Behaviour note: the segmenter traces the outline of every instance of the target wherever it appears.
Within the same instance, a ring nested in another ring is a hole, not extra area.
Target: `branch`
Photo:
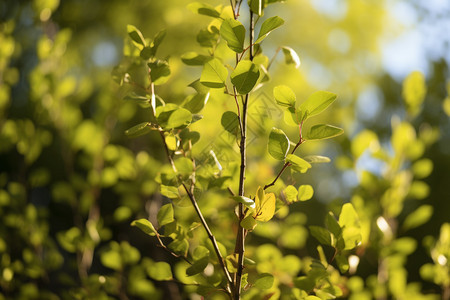
[[[163,242],[161,239],[159,234],[157,233],[156,232],[156,236],[161,248],[162,248],[172,255],[173,256],[177,258],[181,258],[191,265],[192,265],[192,262],[188,260],[188,258],[184,256],[179,255],[174,252],[167,247]]]
[[[194,195],[191,191],[180,178],[178,178],[182,184],[182,185],[188,196],[208,236],[208,237],[212,243],[214,250],[215,251],[222,269],[227,280],[227,285],[226,290],[231,294],[230,286],[233,287],[234,285],[229,272],[225,265],[224,259],[220,252],[217,242],[208,225],[198,205]],[[164,135],[163,131],[159,131],[162,139],[166,154],[174,172],[177,173],[177,170],[172,157],[168,148]]]
[[[285,170],[286,168],[290,166],[290,162],[286,162],[281,169],[274,180],[270,183],[266,185],[265,185],[263,189],[265,190],[270,187],[273,186]],[[291,152],[291,154],[294,154],[298,147],[305,141],[302,137],[302,133],[303,121],[299,124],[299,137],[300,135],[299,141],[295,146]]]
[[[238,268],[235,276],[233,297],[235,300],[240,299],[241,285],[241,281],[243,272],[244,264],[245,242],[245,230],[240,224],[245,215],[243,204],[239,202],[239,221],[236,242],[235,251],[238,255],[238,263],[237,261]],[[249,95],[247,94],[243,103],[243,109],[241,121],[242,121],[242,131],[240,148],[241,158],[241,162],[239,182],[239,189],[238,193],[240,197],[244,195],[246,160],[246,145],[247,123],[247,114]],[[253,51],[254,29],[254,16],[250,9],[250,13],[249,48],[250,61],[253,61]]]

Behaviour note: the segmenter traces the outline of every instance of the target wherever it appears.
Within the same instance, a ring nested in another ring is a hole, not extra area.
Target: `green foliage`
[[[150,299],[203,297],[209,299],[435,299],[449,295],[450,224],[440,224],[445,214],[446,153],[450,90],[439,73],[443,67],[436,64],[426,76],[415,71],[404,80],[401,94],[397,83],[373,73],[374,42],[384,21],[381,2],[362,3],[345,2],[346,15],[332,20],[315,5],[290,2],[286,13],[292,24],[276,32],[285,22],[275,14],[282,5],[279,0],[238,1],[188,4],[188,13],[183,2],[144,1],[140,4],[95,1],[87,15],[76,1],[51,1],[2,3],[8,14],[0,23],[0,151],[0,281],[1,299]],[[383,95],[382,108],[390,107],[395,115],[384,112],[370,122],[354,111],[354,100],[366,86],[376,86]],[[274,44],[281,39],[308,56],[308,68],[299,73],[300,58],[293,48]],[[313,92],[320,84],[338,92],[344,100],[331,110],[326,110],[338,97],[327,91]],[[343,129],[326,123],[337,124],[349,132],[333,142],[310,143],[344,134]],[[442,228],[420,240],[429,228]],[[115,52],[123,37],[123,53]],[[346,36],[351,46],[345,54],[344,50]],[[425,247],[429,257],[424,257],[419,247]],[[191,31],[207,21],[197,34]],[[120,66],[111,67],[121,55]],[[303,28],[300,40],[295,28]],[[318,15],[322,26],[314,26]]]

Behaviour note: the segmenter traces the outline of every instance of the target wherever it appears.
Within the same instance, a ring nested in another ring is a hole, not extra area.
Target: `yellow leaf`
[[[255,212],[254,210],[253,216],[257,221],[266,222],[270,220],[273,216],[275,212],[275,208],[276,198],[274,193],[265,194],[263,189],[259,186],[255,200]]]

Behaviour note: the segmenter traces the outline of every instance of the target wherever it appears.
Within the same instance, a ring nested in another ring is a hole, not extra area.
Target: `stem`
[[[263,189],[265,190],[270,187],[273,186],[285,170],[286,168],[290,166],[290,162],[286,162],[281,169],[274,180],[270,183],[266,185],[265,185]],[[295,154],[294,153],[297,149],[304,141],[301,136],[301,124],[300,126],[300,139],[291,152],[291,154]]]
[[[159,234],[157,232],[156,236],[161,248],[162,248],[166,251],[173,256],[177,258],[181,258],[191,265],[192,265],[192,262],[188,260],[188,258],[184,256],[179,255],[172,251],[165,245],[161,239]]]
[[[240,299],[241,285],[241,281],[243,272],[244,264],[245,242],[245,230],[240,224],[245,215],[243,204],[239,203],[239,221],[235,247],[235,251],[238,255],[238,268],[234,280],[234,288],[233,299],[237,300]],[[242,126],[241,129],[241,140],[240,147],[241,161],[239,183],[239,190],[238,192],[239,196],[244,196],[246,161],[246,145],[247,123],[247,115],[249,95],[247,94],[243,102],[243,109],[241,119]],[[250,9],[250,31],[249,50],[250,60],[253,60],[253,50],[254,28],[254,23],[253,14]]]
[[[188,187],[180,180],[182,183],[182,185],[188,196],[208,236],[208,237],[212,243],[215,252],[217,256],[218,260],[223,272],[226,277],[227,281],[227,286],[225,290],[231,295],[231,290],[233,286],[233,281],[229,272],[225,265],[224,259],[220,252],[217,242],[208,225],[198,205],[194,195]],[[163,131],[159,131],[164,145],[165,151],[174,172],[177,173],[177,170],[170,152],[165,139]]]
[[[275,53],[271,59],[268,65],[267,70],[267,72],[270,68],[270,67],[274,61],[276,57],[281,49],[281,47],[278,47]]]

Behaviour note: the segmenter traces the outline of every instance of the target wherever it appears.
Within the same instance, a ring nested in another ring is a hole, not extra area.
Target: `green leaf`
[[[165,106],[160,106],[156,108],[156,115],[158,122],[160,126],[166,129],[181,128],[185,127],[191,123],[193,117],[191,112],[187,109],[181,108],[173,104],[169,104]]]
[[[208,4],[196,2],[192,2],[194,3],[190,3],[187,7],[194,13],[209,16],[216,18],[220,18],[220,12],[218,11],[212,6]]]
[[[166,197],[171,199],[175,199],[179,198],[179,192],[177,187],[171,186],[161,185],[161,189],[160,191],[161,195],[165,196]]]
[[[249,6],[251,10],[253,13],[259,15],[257,16],[262,16],[263,14],[263,10],[265,2],[264,0],[249,0]]]
[[[127,26],[127,30],[128,34],[132,41],[135,46],[141,50],[146,46],[145,40],[142,34],[135,26],[128,24]]]
[[[298,201],[298,193],[297,189],[293,186],[292,185],[288,185],[283,191],[286,198],[286,200],[288,203],[292,203]]]
[[[160,45],[162,42],[166,34],[166,30],[160,30],[155,36],[152,43],[151,44],[150,49],[151,47],[151,56],[157,55],[156,54],[157,50]]]
[[[208,264],[209,260],[209,256],[206,256],[194,262],[190,267],[186,269],[186,275],[188,276],[192,276],[202,272],[206,267]]]
[[[156,60],[156,61],[148,63],[148,67],[150,68],[150,75],[152,82],[156,85],[160,85],[166,83],[170,75],[171,74],[169,65],[167,61],[161,60]]]
[[[165,204],[167,205],[163,205],[158,212],[157,217],[158,223],[160,227],[170,223],[174,221],[174,213],[172,204]]]
[[[203,246],[199,245],[194,250],[192,256],[194,259],[195,260],[200,260],[201,258],[208,257],[210,253],[209,249]]]
[[[231,81],[236,88],[237,92],[240,94],[248,94],[252,90],[256,83],[258,79],[260,74],[258,66],[248,60],[241,60],[238,64],[234,70],[231,75]]]
[[[422,104],[425,98],[427,90],[425,79],[425,77],[420,71],[415,71],[408,75],[408,77],[404,80],[403,85],[403,89],[402,94],[405,102],[408,108],[408,110],[413,116],[419,112],[421,104]]]
[[[306,201],[311,199],[313,197],[314,191],[311,185],[301,185],[298,190],[298,200],[302,201]]]
[[[135,226],[137,227],[145,233],[151,236],[155,236],[157,233],[157,232],[153,225],[149,220],[145,219],[141,219],[137,220],[134,220],[131,224],[131,226]]]
[[[125,133],[128,137],[133,138],[141,136],[146,134],[153,130],[152,124],[148,122],[145,122],[141,123],[132,127],[125,131]]]
[[[413,212],[408,215],[405,220],[402,226],[404,230],[408,230],[422,225],[429,221],[433,213],[433,207],[430,205],[422,205]]]
[[[151,278],[158,281],[166,281],[171,280],[174,278],[173,277],[170,265],[166,262],[152,262],[147,268],[147,272],[150,278]]]
[[[173,241],[167,246],[176,253],[183,256],[186,256],[189,248],[189,243],[187,239],[182,239],[178,240],[178,239]]]
[[[218,39],[218,34],[210,31],[206,29],[203,29],[199,31],[196,38],[198,43],[203,47],[210,48],[214,47],[217,43]]]
[[[255,209],[255,201],[247,197],[243,196],[234,196],[232,197],[236,202],[240,203],[244,204],[243,205],[252,209]]]
[[[254,285],[258,288],[263,290],[270,289],[273,285],[274,281],[274,277],[272,274],[266,273],[262,273],[264,274],[260,274],[256,280]]]
[[[103,253],[101,253],[100,258],[102,264],[107,267],[117,271],[123,268],[123,261],[121,256],[120,253],[112,249],[108,251]]]
[[[331,161],[330,158],[324,156],[314,155],[304,156],[304,160],[312,164],[315,163],[327,163]]]
[[[362,238],[361,234],[361,230],[358,216],[351,203],[347,203],[343,205],[341,213],[339,217],[339,224],[342,229],[342,236],[344,240],[345,244],[345,250],[353,249],[360,244]]]
[[[211,88],[221,88],[225,86],[225,82],[227,78],[228,74],[228,70],[226,68],[219,59],[214,58],[205,64],[200,78],[200,82],[204,85]]]
[[[187,52],[181,56],[181,60],[187,65],[194,66],[198,66],[203,65],[213,57],[199,54],[195,52]]]
[[[273,90],[273,94],[276,101],[278,105],[289,107],[294,107],[296,102],[296,96],[294,92],[287,86],[283,85],[278,85],[280,86],[276,86]]]
[[[226,41],[229,48],[235,52],[240,53],[244,51],[243,47],[245,39],[245,27],[237,20],[230,18],[225,20],[224,20],[221,26],[220,30],[220,34],[222,38]]]
[[[317,226],[309,226],[310,232],[312,236],[316,238],[319,242],[319,243],[323,245],[332,246],[332,238],[329,231],[327,229]]]
[[[210,94],[209,92],[206,94],[197,94],[188,96],[183,103],[182,106],[187,109],[192,113],[197,113],[201,111],[204,107],[209,99]]]
[[[339,254],[335,256],[336,262],[341,273],[346,273],[349,269],[349,263],[348,259],[345,255]]]
[[[293,280],[295,287],[304,291],[308,292],[313,290],[315,286],[315,280],[312,278],[305,276],[301,276]],[[309,295],[307,298],[310,297]]]
[[[311,168],[311,164],[306,161],[303,159],[293,154],[288,154],[286,157],[286,162],[288,162],[292,165],[293,169],[299,172],[304,173],[310,168]]]
[[[336,100],[337,95],[333,93],[325,91],[317,91],[308,97],[308,99],[299,106],[297,110],[301,111],[303,117],[307,113],[307,118],[314,116],[322,112]]]
[[[239,124],[238,115],[235,113],[231,111],[226,111],[222,116],[221,120],[221,124],[225,130],[229,132],[234,135],[237,135],[239,128]]]
[[[329,212],[326,217],[325,223],[329,231],[334,235],[336,239],[340,237],[342,232],[341,226],[340,226],[333,213],[331,212]]]
[[[261,28],[257,39],[255,42],[255,44],[259,43],[267,37],[270,32],[284,24],[284,20],[277,16],[276,16],[266,19],[261,26]]]
[[[131,93],[127,95],[123,98],[123,99],[127,101],[133,101],[146,108],[151,106],[150,101],[151,100],[144,95],[139,95],[135,93]]]
[[[257,223],[253,216],[251,215],[249,215],[245,217],[240,223],[242,227],[249,231],[251,231],[256,227]]]
[[[306,140],[319,140],[326,139],[338,136],[344,133],[343,129],[331,125],[323,124],[319,124],[310,128],[310,131],[308,132],[306,136]]]
[[[188,176],[192,174],[194,170],[193,163],[189,158],[185,157],[180,157],[174,161],[174,163],[178,172],[182,175]]]
[[[298,55],[292,48],[284,46],[283,48],[282,46],[282,51],[284,55],[286,65],[287,64],[292,64],[296,67],[294,68],[299,68],[301,63],[300,59]]]
[[[257,221],[266,222],[273,218],[275,211],[276,198],[274,193],[265,194],[261,186],[258,190],[255,200],[255,206],[256,204],[255,210],[253,213],[253,215]],[[258,192],[261,191],[263,192]]]
[[[285,133],[281,130],[276,128],[272,128],[272,129],[269,136],[268,151],[270,155],[274,158],[278,160],[284,160],[288,152],[289,148],[289,140]]]

